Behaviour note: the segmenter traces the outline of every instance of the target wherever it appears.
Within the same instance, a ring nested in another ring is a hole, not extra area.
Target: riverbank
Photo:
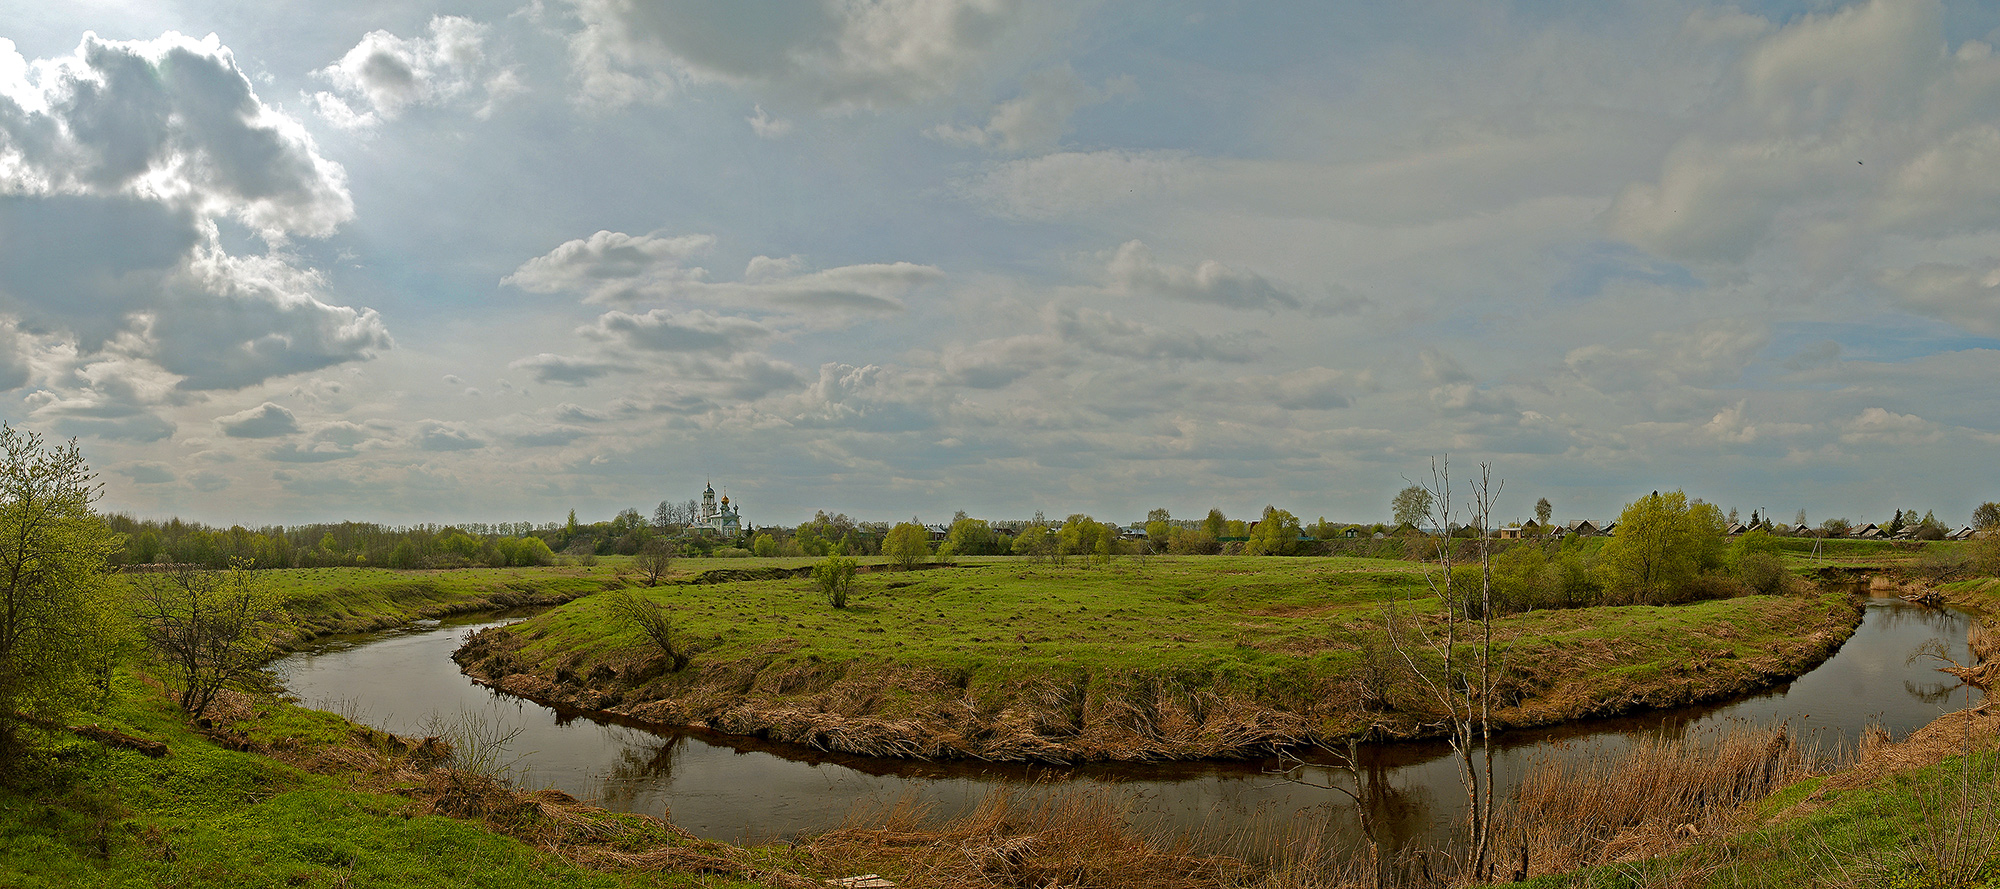
[[[1247,757],[1299,744],[1421,737],[1435,732],[1439,705],[1423,696],[1406,658],[1426,662],[1417,645],[1390,645],[1384,604],[1393,598],[1404,614],[1436,614],[1437,602],[1414,563],[1354,558],[1207,558],[1134,561],[1089,568],[1042,566],[1013,560],[863,577],[847,610],[826,607],[805,579],[779,578],[656,588],[643,593],[668,609],[695,654],[678,673],[635,630],[619,625],[604,597],[585,598],[517,625],[481,632],[455,656],[470,676],[495,688],[569,711],[609,715],[664,726],[692,726],[861,755],[1059,762]],[[1616,607],[1532,612],[1496,620],[1496,721],[1506,727],[1527,727],[1722,699],[1794,677],[1822,660],[1853,632],[1860,611],[1843,591],[1828,590],[1785,596],[1752,596],[1669,607]]]

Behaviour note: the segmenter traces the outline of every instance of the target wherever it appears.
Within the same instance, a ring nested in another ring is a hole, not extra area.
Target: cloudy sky
[[[2000,488],[2000,5],[1950,0],[1759,4],[974,0],[536,0],[298,4],[83,0],[7,4],[0,66],[0,418],[83,444],[113,509],[218,522],[554,520],[688,498],[711,478],[757,523],[791,524],[820,508],[875,519],[1086,513],[1128,522],[1152,507],[1246,515],[1271,502],[1311,518],[1380,520],[1393,493],[1444,453],[1461,469],[1491,460],[1511,519],[1547,495],[1561,517],[1606,516],[1641,492],[1677,487],[1729,507],[1879,520],[1910,507],[1959,523]]]

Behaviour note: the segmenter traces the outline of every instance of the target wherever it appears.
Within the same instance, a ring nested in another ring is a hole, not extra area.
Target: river
[[[780,839],[839,826],[846,819],[913,796],[941,816],[964,812],[1000,783],[1012,784],[1030,796],[1078,788],[1099,789],[1119,796],[1136,822],[1235,842],[1312,822],[1342,835],[1356,830],[1353,808],[1346,794],[1273,777],[1274,761],[1091,765],[1070,768],[887,760],[838,755],[709,732],[659,730],[561,715],[544,706],[486,689],[463,676],[449,657],[469,632],[520,618],[487,615],[443,622],[426,622],[362,637],[334,638],[277,662],[272,668],[292,694],[305,703],[398,734],[426,735],[438,719],[474,718],[518,733],[510,747],[515,779],[527,787],[554,787],[612,809],[660,815],[704,838],[744,843]],[[1893,598],[1874,598],[1855,634],[1828,661],[1792,682],[1729,702],[1508,734],[1496,744],[1496,782],[1504,793],[1537,758],[1619,750],[1640,734],[1688,734],[1788,722],[1796,736],[1830,746],[1850,744],[1868,724],[1879,722],[1897,738],[1978,698],[1927,662],[1909,660],[1921,644],[1937,638],[1963,663],[1970,618],[1961,612],[1922,608]],[[1455,767],[1440,743],[1402,743],[1362,747],[1359,767],[1379,789],[1375,820],[1402,843],[1444,839],[1462,819],[1463,794]],[[1351,774],[1322,759],[1298,773],[1307,780],[1355,788]]]

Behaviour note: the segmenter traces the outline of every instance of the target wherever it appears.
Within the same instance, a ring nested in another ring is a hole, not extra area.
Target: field
[[[1016,559],[970,560],[953,567],[862,574],[849,608],[832,609],[802,576],[705,582],[691,570],[717,562],[681,563],[688,571],[641,593],[666,608],[692,657],[686,669],[672,673],[641,634],[613,617],[606,596],[587,598],[474,640],[460,655],[470,672],[504,689],[546,701],[668,724],[692,724],[854,753],[1053,760],[1148,759],[1255,755],[1292,742],[1422,735],[1439,710],[1409,672],[1436,659],[1414,638],[1416,614],[1436,633],[1438,604],[1418,563],[1360,558],[1157,557],[1088,567],[1035,564]],[[1614,607],[1531,612],[1497,620],[1498,714],[1509,725],[1524,726],[1718,698],[1795,675],[1820,660],[1850,633],[1859,615],[1842,593],[1741,597],[1673,607]],[[792,566],[729,560],[733,577]],[[1406,641],[1400,650],[1390,642],[1387,615],[1393,601]]]

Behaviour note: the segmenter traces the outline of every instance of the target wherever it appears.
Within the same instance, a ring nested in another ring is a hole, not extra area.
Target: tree
[[[961,517],[953,520],[941,553],[946,551],[954,555],[990,555],[998,553],[1000,544],[998,536],[985,520]]]
[[[676,550],[670,545],[660,541],[652,541],[641,549],[634,557],[634,564],[645,579],[647,588],[653,587],[669,569],[677,554]]]
[[[1538,499],[1535,505],[1535,513],[1536,521],[1539,526],[1547,527],[1552,517],[1553,511],[1552,503],[1545,497]]]
[[[776,555],[778,547],[776,540],[770,533],[766,532],[757,534],[753,540],[751,548],[754,555],[761,557],[770,557]]]
[[[1227,521],[1222,511],[1217,508],[1211,508],[1203,522],[1202,529],[1212,539],[1226,536]]]
[[[1287,511],[1267,506],[1259,522],[1246,545],[1245,552],[1251,555],[1291,555],[1297,552],[1302,531],[1299,520]]]
[[[1685,588],[1701,571],[1720,566],[1724,548],[1724,524],[1719,508],[1699,501],[1690,503],[1680,490],[1663,494],[1655,492],[1628,505],[1619,517],[1617,532],[1602,549],[1609,590],[1624,601],[1645,604],[1662,604],[1679,600]]]
[[[882,554],[894,565],[904,570],[911,570],[929,558],[928,533],[922,526],[911,522],[903,522],[893,527],[883,541]]]
[[[277,652],[277,637],[289,623],[281,607],[281,596],[246,562],[239,561],[227,569],[214,569],[182,563],[168,570],[138,575],[132,585],[145,640],[166,664],[174,684],[180,687],[179,704],[190,716],[199,720],[221,690],[255,672]]]
[[[55,720],[86,701],[95,685],[108,683],[107,643],[118,627],[117,612],[104,582],[109,558],[121,548],[114,534],[90,508],[98,493],[92,474],[74,440],[62,446],[46,446],[39,435],[0,425],[0,776],[12,770],[21,745],[18,730],[22,718]]]
[[[1975,509],[1972,514],[1972,521],[1975,528],[1986,530],[2000,528],[2000,503],[1986,502]]]
[[[813,568],[813,576],[816,584],[832,606],[837,609],[845,608],[857,570],[857,563],[853,559],[840,556],[830,556]]]
[[[1392,508],[1394,519],[1398,525],[1407,525],[1413,527],[1419,527],[1429,513],[1434,499],[1432,493],[1421,486],[1413,484],[1400,491],[1392,500]]]

